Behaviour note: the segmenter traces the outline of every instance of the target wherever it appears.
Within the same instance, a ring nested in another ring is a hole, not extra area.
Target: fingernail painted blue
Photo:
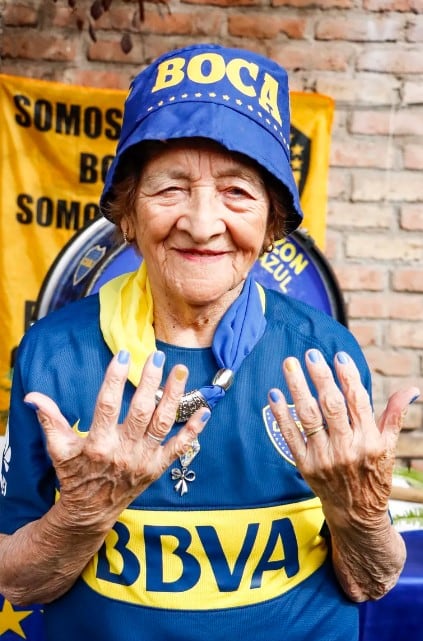
[[[320,361],[322,359],[321,355],[319,351],[315,349],[311,349],[308,353],[308,356],[311,361],[315,363]]]
[[[349,357],[347,353],[340,351],[342,352],[337,353],[336,357],[337,357],[338,362],[345,364],[349,362]]]
[[[210,418],[211,414],[211,412],[207,410],[206,410],[201,417],[201,421],[204,422],[205,422]]]
[[[420,394],[418,394],[414,396],[409,402],[409,404],[411,404],[415,402],[420,396]]]
[[[160,351],[156,351],[153,355],[153,363],[156,367],[160,368],[163,364],[165,359],[165,355],[164,353]]]
[[[277,403],[280,398],[279,392],[276,390],[271,390],[269,393],[269,395],[272,401]]]
[[[120,364],[127,364],[129,361],[129,352],[125,350],[120,350],[118,354],[118,355],[117,359]]]
[[[24,404],[29,408],[35,411],[38,411],[39,407],[36,404],[29,401],[24,401]]]

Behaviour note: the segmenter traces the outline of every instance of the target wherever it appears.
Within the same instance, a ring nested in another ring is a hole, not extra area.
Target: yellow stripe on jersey
[[[326,544],[319,534],[324,518],[319,499],[311,499],[290,505],[245,509],[229,509],[217,511],[154,511],[131,509],[125,510],[107,537],[101,549],[84,570],[83,579],[96,592],[120,601],[160,608],[184,610],[222,609],[258,603],[274,598],[300,584],[321,566],[327,555]]]

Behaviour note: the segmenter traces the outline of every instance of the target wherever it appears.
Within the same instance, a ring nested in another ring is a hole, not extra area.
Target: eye
[[[234,184],[229,186],[225,189],[225,193],[228,198],[236,201],[251,200],[255,200],[254,190],[245,185]]]
[[[250,197],[250,196],[247,191],[243,188],[239,186],[232,186],[227,189],[228,193],[235,196]]]
[[[185,191],[183,187],[179,185],[169,185],[159,189],[156,193],[157,196],[168,197],[172,198],[181,194]]]

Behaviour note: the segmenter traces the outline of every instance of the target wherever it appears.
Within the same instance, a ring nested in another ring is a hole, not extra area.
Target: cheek
[[[241,220],[235,221],[231,228],[231,234],[234,242],[238,248],[250,253],[258,254],[261,250],[267,227],[267,218],[263,216],[255,220],[252,225],[251,221]]]

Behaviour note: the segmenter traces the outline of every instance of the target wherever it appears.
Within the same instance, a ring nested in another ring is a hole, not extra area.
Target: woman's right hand
[[[96,532],[106,532],[112,527],[118,516],[136,496],[140,494],[168,468],[174,460],[190,448],[192,442],[202,430],[210,415],[209,409],[199,409],[178,432],[162,444],[174,423],[179,401],[184,391],[189,370],[183,365],[175,365],[168,377],[162,398],[156,407],[155,394],[161,383],[164,357],[160,351],[152,354],[145,364],[140,382],[134,394],[129,411],[123,423],[118,423],[124,387],[127,379],[129,365],[127,352],[120,352],[110,363],[98,396],[90,429],[83,438],[73,430],[54,401],[41,393],[33,392],[26,395],[25,402],[36,407],[37,415],[45,433],[48,450],[60,484],[60,514],[64,526]]]

